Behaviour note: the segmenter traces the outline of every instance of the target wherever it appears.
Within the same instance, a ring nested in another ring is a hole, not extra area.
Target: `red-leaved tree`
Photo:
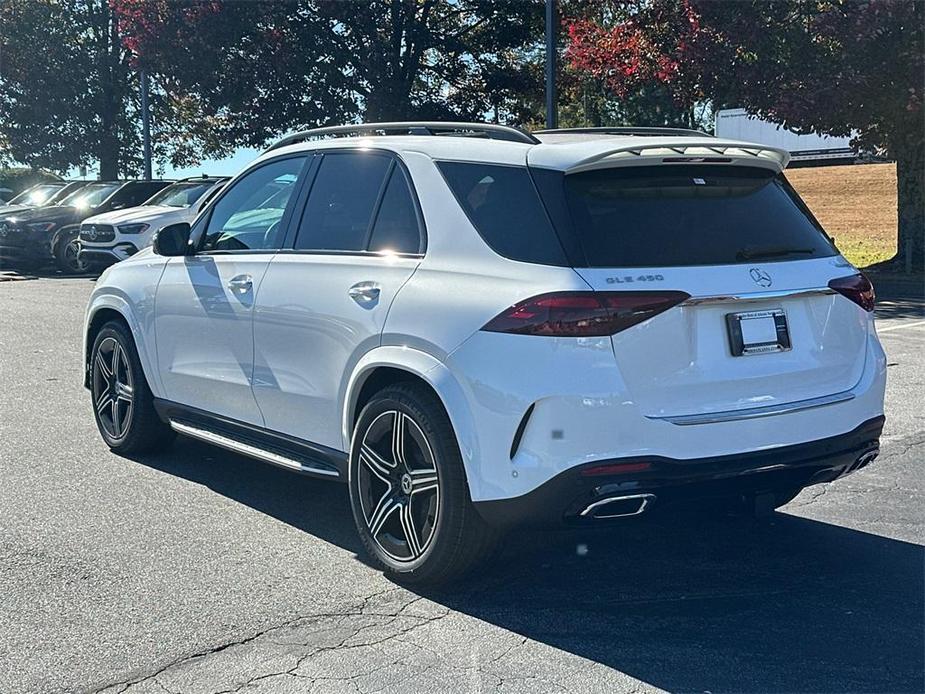
[[[578,5],[591,10],[566,22],[569,41],[566,57],[573,70],[603,82],[618,98],[655,83],[668,90],[679,103],[689,105],[709,99],[717,106],[739,106],[794,130],[842,136],[853,135],[856,147],[879,151],[896,160],[898,183],[898,261],[908,253],[915,267],[921,268],[925,257],[925,122],[923,118],[923,90],[925,86],[924,5],[920,0],[812,0],[721,2],[706,0],[613,0]]]

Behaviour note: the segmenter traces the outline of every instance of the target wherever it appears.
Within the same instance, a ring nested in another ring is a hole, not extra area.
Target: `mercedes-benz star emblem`
[[[762,287],[770,287],[772,284],[772,278],[767,272],[758,268],[751,268],[748,272],[755,283]]]

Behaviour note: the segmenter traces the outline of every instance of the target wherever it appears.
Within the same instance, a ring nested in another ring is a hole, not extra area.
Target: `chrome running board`
[[[851,391],[845,391],[840,393],[787,403],[734,410],[697,414],[660,416],[652,415],[646,415],[647,419],[664,421],[681,426],[728,422],[785,414],[826,406],[851,400],[855,398],[855,394]]]
[[[308,462],[303,462],[229,437],[215,432],[197,427],[171,419],[169,423],[173,430],[186,436],[262,461],[297,471],[337,478],[339,474],[336,470],[332,470],[319,466],[315,466]]]

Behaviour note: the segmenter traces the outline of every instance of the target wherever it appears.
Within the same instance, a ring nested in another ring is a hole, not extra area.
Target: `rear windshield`
[[[727,166],[658,166],[603,169],[565,176],[565,191],[573,229],[590,267],[649,267],[727,264],[828,257],[837,254],[825,234],[783,176],[762,169]]]

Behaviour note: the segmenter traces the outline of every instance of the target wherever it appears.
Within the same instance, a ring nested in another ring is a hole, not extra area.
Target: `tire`
[[[67,274],[81,274],[87,271],[87,264],[79,259],[79,241],[78,239],[79,231],[76,227],[72,229],[65,230],[60,233],[55,243],[54,253],[55,263],[58,269]]]
[[[91,401],[97,426],[104,441],[114,452],[126,455],[147,453],[163,449],[171,443],[175,435],[172,429],[160,420],[154,408],[153,397],[145,378],[132,335],[125,324],[117,321],[110,321],[101,328],[94,341],[90,356],[90,373]]]
[[[447,583],[462,576],[491,551],[499,534],[483,521],[472,504],[464,468],[452,426],[440,400],[426,387],[412,382],[391,386],[377,393],[365,407],[358,418],[351,447],[349,467],[349,490],[354,520],[364,548],[377,566],[396,582],[419,585]],[[396,421],[401,435],[396,437]]]

